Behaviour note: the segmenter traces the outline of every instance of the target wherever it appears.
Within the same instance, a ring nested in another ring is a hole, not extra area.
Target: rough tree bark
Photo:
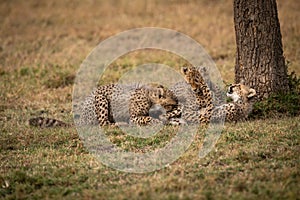
[[[237,83],[241,82],[256,89],[259,99],[269,97],[272,93],[284,92],[288,91],[287,68],[285,64],[285,59],[283,55],[282,40],[277,10],[276,0],[234,0],[234,19],[236,39],[237,49],[235,69],[235,82]]]

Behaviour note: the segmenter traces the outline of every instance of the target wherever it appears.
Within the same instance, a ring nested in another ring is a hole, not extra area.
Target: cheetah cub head
[[[183,74],[186,81],[186,82],[190,84],[193,90],[196,90],[200,88],[204,85],[205,85],[205,81],[201,73],[197,67],[192,66],[190,67],[182,67],[181,69],[181,73]]]
[[[152,84],[149,90],[149,97],[152,103],[161,105],[166,111],[170,111],[171,110],[178,105],[178,101],[176,97],[173,92],[161,85],[154,85]]]
[[[233,101],[234,102],[241,102],[245,103],[248,102],[256,96],[256,91],[253,89],[249,87],[242,84],[232,84],[228,87],[227,96],[230,97]]]

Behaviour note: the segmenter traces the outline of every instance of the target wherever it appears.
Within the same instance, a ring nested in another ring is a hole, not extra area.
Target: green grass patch
[[[274,94],[268,98],[264,100],[258,102],[254,104],[253,110],[250,116],[250,118],[258,119],[259,118],[279,118],[284,116],[288,116],[290,117],[295,116],[299,116],[300,114],[300,77],[297,77],[295,72],[291,72],[288,76],[290,90],[286,93]]]
[[[176,161],[165,168],[155,172],[143,174],[135,174],[120,172],[105,166],[87,152],[76,132],[73,128],[42,129],[32,128],[22,125],[15,128],[12,121],[8,121],[8,125],[2,128],[1,141],[0,195],[2,199],[62,199],[80,198],[85,199],[93,198],[108,199],[217,199],[235,199],[248,198],[252,199],[267,198],[274,199],[297,198],[298,192],[300,172],[300,164],[298,156],[300,140],[300,130],[299,117],[291,118],[259,120],[235,124],[227,124],[215,148],[203,160],[198,157],[199,148],[203,142],[204,130],[199,130],[193,143],[185,154]],[[113,143],[126,150],[140,152],[144,150],[149,150],[164,146],[166,141],[173,137],[173,127],[167,127],[163,132],[151,138],[145,139],[139,139],[127,136],[117,129],[107,130],[106,134]]]

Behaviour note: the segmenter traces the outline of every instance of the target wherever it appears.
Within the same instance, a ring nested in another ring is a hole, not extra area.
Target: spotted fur
[[[125,85],[108,84],[97,87],[81,104],[75,111],[76,116],[75,120],[75,124],[80,126],[85,125],[101,125],[99,126],[113,125],[116,121],[141,125],[153,124],[158,123],[162,123],[162,121],[151,116],[149,111],[153,105],[159,104],[168,112],[174,109],[178,103],[176,96],[172,92],[161,85],[154,84],[142,85],[135,84]],[[39,118],[33,118],[29,120],[29,124],[32,126],[46,127],[69,126],[69,125],[61,121],[55,119],[38,117]]]

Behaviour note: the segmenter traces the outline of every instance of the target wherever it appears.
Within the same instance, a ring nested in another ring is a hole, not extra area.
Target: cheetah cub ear
[[[189,71],[189,68],[184,66],[185,67],[181,67],[181,71],[184,75],[185,74]]]
[[[158,98],[160,99],[164,97],[165,96],[164,93],[165,93],[164,88],[159,87],[157,90],[158,92]]]
[[[250,87],[247,98],[249,99],[255,96],[256,94],[256,93],[255,89],[251,88]]]

